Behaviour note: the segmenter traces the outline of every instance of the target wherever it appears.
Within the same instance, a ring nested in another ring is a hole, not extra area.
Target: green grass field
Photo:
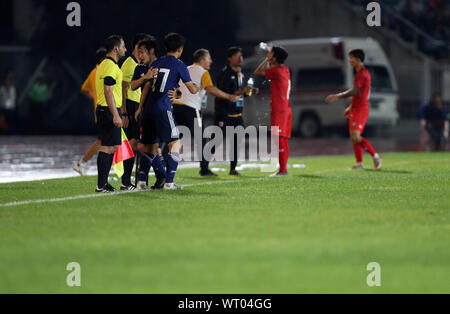
[[[370,170],[349,171],[354,161],[352,156],[294,159],[289,162],[306,164],[306,169],[290,169],[290,176],[272,179],[257,170],[244,171],[240,178],[233,178],[222,172],[218,178],[199,178],[197,169],[181,169],[177,176],[177,183],[188,186],[182,191],[153,191],[85,198],[94,192],[96,177],[89,177],[0,185],[0,205],[18,201],[45,200],[78,196],[82,197],[63,201],[32,203],[13,206],[0,206],[0,292],[53,293],[135,292],[140,293],[319,293],[450,292],[450,154],[384,154],[384,169],[378,172]],[[370,288],[366,283],[368,262],[378,262],[381,266],[382,287]],[[81,266],[81,288],[69,288],[66,284],[68,262],[78,262]],[[366,156],[366,166],[372,166],[371,160]]]

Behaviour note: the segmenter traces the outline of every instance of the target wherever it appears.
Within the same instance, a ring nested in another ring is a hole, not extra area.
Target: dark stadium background
[[[388,54],[392,51],[392,61],[400,87],[400,98],[399,109],[402,119],[413,120],[418,109],[432,93],[441,89],[440,73],[449,67],[449,40],[443,40],[445,50],[426,50],[435,34],[421,35],[420,25],[411,26],[395,9],[400,0],[379,1],[383,6],[383,26],[381,30],[367,28],[363,23],[366,14],[364,4],[370,1],[350,0],[282,0],[278,1],[236,0],[209,1],[205,0],[174,1],[168,0],[136,1],[79,0],[82,10],[82,27],[68,27],[66,23],[66,5],[72,1],[12,0],[2,0],[0,4],[0,72],[2,76],[9,68],[15,72],[15,83],[18,93],[18,125],[14,133],[29,134],[31,117],[27,98],[24,93],[32,82],[32,76],[41,66],[49,82],[56,87],[44,115],[45,124],[43,134],[95,134],[95,128],[92,122],[92,102],[79,93],[79,88],[94,64],[94,52],[101,45],[104,38],[111,34],[124,35],[129,51],[133,35],[137,32],[147,32],[160,39],[169,32],[181,32],[188,40],[182,60],[188,65],[191,61],[192,52],[199,47],[209,48],[213,55],[212,77],[225,63],[225,49],[232,45],[240,45],[248,53],[259,41],[274,39],[343,36],[370,36],[379,40]],[[416,56],[424,53],[433,63],[433,68],[430,72],[430,84],[426,87],[421,85],[424,61]]]
[[[131,48],[131,42],[135,33],[144,32],[156,36],[159,41],[169,32],[178,32],[184,34],[188,40],[182,60],[187,63],[192,62],[192,52],[201,46],[213,51],[216,62],[213,72],[224,63],[225,48],[236,43],[237,15],[232,1],[216,1],[212,9],[211,1],[202,0],[186,1],[169,1],[165,0],[147,1],[130,0],[126,1],[78,1],[82,9],[82,27],[68,27],[66,23],[67,14],[66,5],[71,1],[32,1],[34,14],[40,16],[28,40],[15,31],[13,20],[14,1],[2,1],[0,5],[1,40],[0,44],[13,46],[1,55],[0,73],[4,73],[7,69],[13,69],[16,74],[16,85],[19,95],[32,73],[44,59],[48,60],[46,64],[45,71],[51,81],[56,83],[55,93],[52,98],[48,114],[52,117],[51,122],[46,123],[48,133],[85,134],[94,132],[94,124],[85,122],[92,120],[92,103],[78,92],[82,82],[95,64],[95,51],[102,45],[103,39],[112,34],[124,35],[129,52]],[[22,110],[20,116],[25,122],[28,114]],[[21,127],[21,132],[27,132],[26,121]],[[161,47],[159,54],[165,53]]]

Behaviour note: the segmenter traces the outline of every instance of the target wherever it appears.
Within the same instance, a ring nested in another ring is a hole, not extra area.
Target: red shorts
[[[350,132],[353,131],[360,131],[362,135],[365,128],[369,115],[369,110],[359,110],[357,111],[351,111],[349,117],[349,128]]]
[[[271,114],[271,126],[274,127],[278,127],[279,129],[277,134],[273,134],[271,135],[276,135],[288,138],[291,138],[292,126],[292,111],[272,111]]]

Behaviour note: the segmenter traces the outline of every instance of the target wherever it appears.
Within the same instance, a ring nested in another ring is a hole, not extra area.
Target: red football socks
[[[279,136],[279,155],[280,171],[284,173],[287,173],[287,165],[289,157],[289,153],[288,138]]]
[[[355,155],[357,163],[362,163],[363,161],[363,156],[364,150],[365,150],[372,155],[372,157],[376,155],[376,151],[375,150],[367,139],[363,138],[360,144],[353,144],[354,155]]]
[[[375,150],[367,139],[363,138],[360,144],[366,151],[372,155],[372,157],[375,156],[376,152]]]
[[[355,155],[357,163],[362,163],[363,161],[363,156],[364,150],[361,144],[353,144],[354,155]]]

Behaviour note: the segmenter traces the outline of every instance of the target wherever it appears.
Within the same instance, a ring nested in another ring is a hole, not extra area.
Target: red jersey
[[[358,87],[359,91],[357,95],[353,96],[352,103],[352,110],[360,110],[369,109],[369,100],[371,89],[371,76],[368,70],[364,66],[356,74],[354,78],[354,86]]]
[[[267,79],[271,80],[270,84],[271,96],[271,108],[272,112],[287,111],[291,111],[291,105],[289,100],[291,91],[291,85],[290,72],[287,66],[282,65],[273,68],[265,69],[265,75]]]

